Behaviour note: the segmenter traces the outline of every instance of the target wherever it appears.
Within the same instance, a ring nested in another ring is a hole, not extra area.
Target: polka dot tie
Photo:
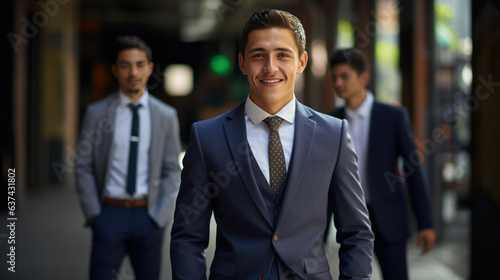
[[[268,151],[269,161],[270,183],[271,188],[278,194],[283,183],[286,175],[286,166],[284,154],[278,130],[280,124],[282,123],[283,119],[279,117],[267,117],[264,121],[268,125],[270,129],[269,138],[269,147]]]

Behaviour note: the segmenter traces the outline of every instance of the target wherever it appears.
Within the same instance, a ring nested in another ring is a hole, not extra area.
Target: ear
[[[300,56],[298,64],[297,72],[295,73],[300,74],[304,71],[304,70],[306,67],[308,59],[308,55],[306,51],[305,50],[301,56]]]
[[[370,81],[370,75],[368,71],[364,71],[364,72],[360,74],[360,77],[362,82],[364,86],[368,85]]]
[[[240,52],[239,51],[238,57],[238,61],[239,67],[241,71],[244,75],[247,75],[247,73],[244,60],[243,54]]]
[[[111,67],[112,72],[115,77],[117,77],[117,71],[116,66],[114,63]]]
[[[149,72],[148,76],[150,76],[152,73],[154,66],[153,62],[149,62]]]

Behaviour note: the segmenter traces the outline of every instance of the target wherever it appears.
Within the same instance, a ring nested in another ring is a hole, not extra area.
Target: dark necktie
[[[139,120],[138,109],[143,105],[139,104],[137,105],[129,104],[128,106],[132,111],[133,114],[130,141],[129,158],[128,165],[127,180],[127,184],[126,188],[128,193],[133,196],[136,190],[137,165],[138,150],[139,136]]]
[[[284,154],[278,130],[280,124],[282,123],[283,119],[279,117],[267,117],[264,121],[268,125],[270,129],[269,138],[269,144],[268,153],[269,161],[270,183],[271,188],[278,194],[283,183],[285,179],[286,173],[286,166]]]

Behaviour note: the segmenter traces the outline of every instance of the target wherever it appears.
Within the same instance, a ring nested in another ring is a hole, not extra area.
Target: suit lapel
[[[241,169],[240,175],[251,197],[259,210],[265,218],[269,225],[273,225],[265,203],[254,176],[252,169],[251,161],[253,156],[252,155],[250,147],[247,141],[244,106],[245,102],[244,102],[227,115],[228,121],[224,124],[224,128],[226,139],[234,161]]]
[[[282,205],[276,226],[279,227],[279,226],[286,215],[291,206],[301,181],[305,166],[306,166],[312,145],[316,126],[316,122],[310,119],[312,115],[310,111],[305,106],[298,102],[297,101],[296,108],[294,140],[292,156],[288,172],[288,176],[286,183],[285,192]]]
[[[107,106],[107,110],[104,115],[104,120],[108,121],[110,125],[105,127],[109,127],[109,132],[103,132],[102,135],[103,135],[102,146],[99,150],[99,155],[107,155],[103,157],[100,156],[96,158],[102,158],[102,165],[103,169],[96,171],[98,172],[102,172],[101,176],[98,177],[102,178],[99,186],[103,186],[101,191],[104,191],[105,179],[109,165],[109,160],[111,151],[111,147],[113,139],[115,128],[115,124],[116,112],[118,108],[119,102],[118,94],[114,93],[109,99]]]
[[[110,100],[106,118],[107,117],[110,120],[112,129],[111,133],[105,134],[109,137],[105,137],[104,141],[104,145],[105,151],[109,153],[110,151],[115,129],[114,130],[115,124],[116,114],[120,103],[118,94],[114,94],[112,98]]]
[[[378,163],[377,162],[373,162],[371,161],[375,158],[373,154],[375,150],[370,147],[378,147],[377,143],[375,143],[376,139],[375,134],[376,131],[379,131],[378,126],[384,124],[379,124],[378,122],[381,111],[379,110],[380,108],[378,102],[374,101],[373,105],[372,106],[372,110],[370,116],[370,121],[368,137],[368,147],[367,166],[374,166]],[[368,175],[369,175],[371,169],[367,169]]]

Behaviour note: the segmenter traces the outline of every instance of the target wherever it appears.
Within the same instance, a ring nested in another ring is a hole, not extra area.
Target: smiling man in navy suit
[[[190,143],[184,158],[181,186],[177,201],[171,240],[171,259],[174,279],[206,279],[206,261],[203,253],[209,242],[210,221],[213,213],[217,224],[216,251],[210,270],[209,279],[270,279],[312,279],[327,280],[332,279],[322,241],[327,219],[327,206],[331,205],[337,229],[337,239],[340,244],[340,279],[370,279],[373,244],[373,235],[359,180],[354,149],[348,133],[347,122],[316,112],[297,101],[294,94],[295,77],[305,69],[307,62],[304,30],[299,20],[288,12],[266,9],[253,14],[243,29],[238,60],[241,71],[247,76],[250,89],[249,98],[232,110],[215,118],[194,123],[191,130]]]
[[[334,91],[338,96],[346,101],[346,107],[337,109],[332,116],[348,120],[349,128],[358,158],[358,165],[361,182],[370,214],[370,218],[375,236],[375,254],[379,262],[384,279],[404,280],[408,278],[406,258],[406,244],[411,232],[407,198],[409,193],[412,209],[415,214],[419,230],[417,247],[423,246],[423,254],[434,248],[435,235],[431,213],[428,185],[418,158],[417,150],[414,141],[408,114],[405,108],[388,105],[375,101],[372,93],[365,88],[370,78],[363,55],[358,48],[336,50],[330,60],[330,71],[334,86]],[[406,181],[407,189],[399,177],[401,173],[398,169],[400,158],[404,163],[403,175]]]

